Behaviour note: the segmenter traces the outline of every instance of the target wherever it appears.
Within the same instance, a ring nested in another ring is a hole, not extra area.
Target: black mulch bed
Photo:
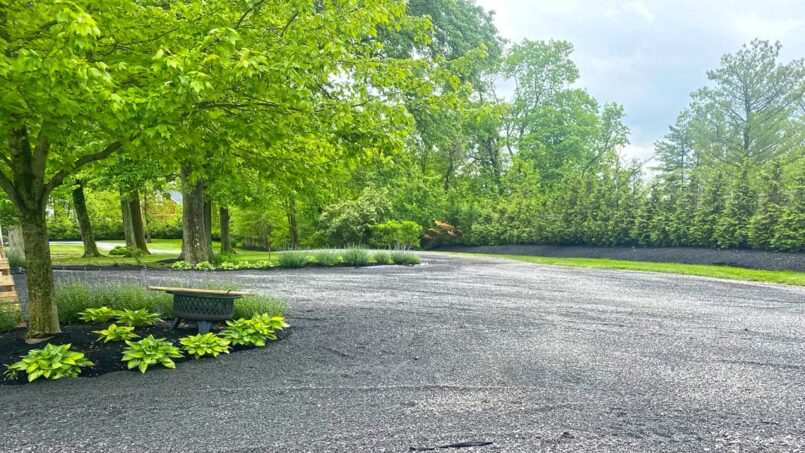
[[[18,379],[12,380],[1,374],[6,371],[5,365],[16,362],[30,350],[42,348],[48,343],[59,345],[68,343],[72,345],[71,350],[82,352],[94,363],[93,367],[83,368],[80,377],[94,377],[113,372],[127,370],[126,364],[121,361],[126,344],[122,342],[103,343],[93,331],[105,329],[108,325],[108,324],[86,324],[62,326],[62,333],[46,341],[35,344],[25,343],[25,329],[20,329],[0,334],[0,385],[18,385],[28,383],[26,373],[19,373]],[[175,330],[169,330],[169,323],[161,322],[153,326],[138,328],[135,332],[142,338],[152,334],[157,338],[166,338],[178,346],[180,338],[198,333],[194,324],[182,324]],[[291,328],[276,332],[278,342],[289,336]],[[233,346],[229,353],[252,349],[254,346]],[[183,358],[173,359],[176,364],[193,359],[185,354]],[[213,357],[204,357],[198,360],[209,360]],[[274,342],[267,342],[267,348]],[[154,365],[155,369],[162,365]],[[135,369],[130,372],[140,372]],[[46,379],[40,378],[36,382]]]

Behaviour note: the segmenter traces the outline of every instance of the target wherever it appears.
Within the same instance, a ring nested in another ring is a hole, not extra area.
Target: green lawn
[[[671,263],[662,263],[591,258],[572,258],[485,254],[467,254],[469,255],[505,258],[539,264],[584,268],[605,268],[641,271],[670,273],[749,281],[769,282],[801,286],[805,286],[805,273],[789,271],[771,271],[740,268],[724,266]]]
[[[107,250],[102,250],[103,257],[82,258],[83,247],[79,245],[51,244],[51,254],[55,265],[103,265],[107,266],[122,265],[138,265],[137,259],[117,256],[109,256]],[[176,259],[181,252],[181,239],[155,239],[147,245],[153,254],[140,258],[140,263],[155,267],[169,267],[171,263],[161,263],[160,261]],[[268,260],[275,261],[277,253],[236,249],[235,261],[255,261]],[[98,242],[119,245],[126,245],[124,240],[103,240]],[[220,246],[219,242],[213,242],[213,248],[217,252]]]

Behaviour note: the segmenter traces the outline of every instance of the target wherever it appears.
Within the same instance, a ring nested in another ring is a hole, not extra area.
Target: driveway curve
[[[800,451],[805,445],[805,288],[748,283],[675,275],[544,266],[502,259],[426,254],[425,264],[413,267],[381,267],[209,273],[86,271],[57,273],[59,279],[124,280],[193,285],[205,281],[230,282],[287,299],[293,334],[286,340],[267,347],[148,373],[120,372],[101,376],[0,388],[0,451],[183,451],[402,452],[464,442],[485,441],[493,444],[446,451],[539,451]]]

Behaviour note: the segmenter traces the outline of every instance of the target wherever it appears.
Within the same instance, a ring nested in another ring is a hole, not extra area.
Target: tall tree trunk
[[[236,253],[232,245],[232,242],[230,228],[230,216],[228,208],[224,206],[219,207],[220,227],[221,231],[220,238],[220,247],[221,253],[227,253],[232,254]]]
[[[131,215],[131,209],[128,197],[121,192],[120,197],[121,201],[120,201],[122,217],[124,237],[125,237],[126,247],[130,248],[135,247],[134,230]]]
[[[289,235],[290,245],[292,249],[297,249],[299,244],[298,239],[298,227],[296,215],[296,208],[295,199],[292,197],[288,197],[287,201],[286,210],[289,227]]]
[[[204,203],[203,184],[202,180],[192,181],[190,166],[185,164],[181,169],[183,204],[183,260],[194,265],[204,261],[209,261],[212,254],[210,244],[207,238],[204,222]]]
[[[210,250],[212,250],[212,230],[211,232],[212,224],[212,202],[205,197],[204,204],[204,210],[203,214],[205,237],[208,244],[209,244]]]
[[[54,289],[54,284],[46,221],[44,202],[41,209],[27,210],[21,213],[21,218],[26,261],[26,272],[28,293],[27,306],[30,318],[28,336],[34,338],[59,333],[60,329],[56,304],[52,300]]]
[[[88,211],[86,205],[86,201],[83,186],[79,183],[77,187],[72,192],[72,197],[74,205],[82,239],[84,251],[83,257],[96,257],[101,256],[96,244]]]
[[[150,254],[145,238],[143,219],[139,199],[139,192],[136,190],[130,194],[128,202],[130,210],[130,214],[134,243],[135,247],[141,250],[147,254]]]
[[[8,231],[8,245],[9,253],[13,253],[19,255],[24,255],[24,242],[22,230],[21,226],[17,225],[11,225]]]

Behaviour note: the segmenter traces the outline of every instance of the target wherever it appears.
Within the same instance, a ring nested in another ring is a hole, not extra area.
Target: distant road
[[[722,265],[755,269],[776,270],[805,272],[805,253],[785,253],[761,250],[712,249],[708,248],[680,247],[653,248],[627,247],[556,246],[547,245],[500,245],[496,246],[459,246],[443,247],[441,251],[452,251],[472,253],[559,257],[600,258],[623,260],[655,262],[671,262],[693,264]]]

